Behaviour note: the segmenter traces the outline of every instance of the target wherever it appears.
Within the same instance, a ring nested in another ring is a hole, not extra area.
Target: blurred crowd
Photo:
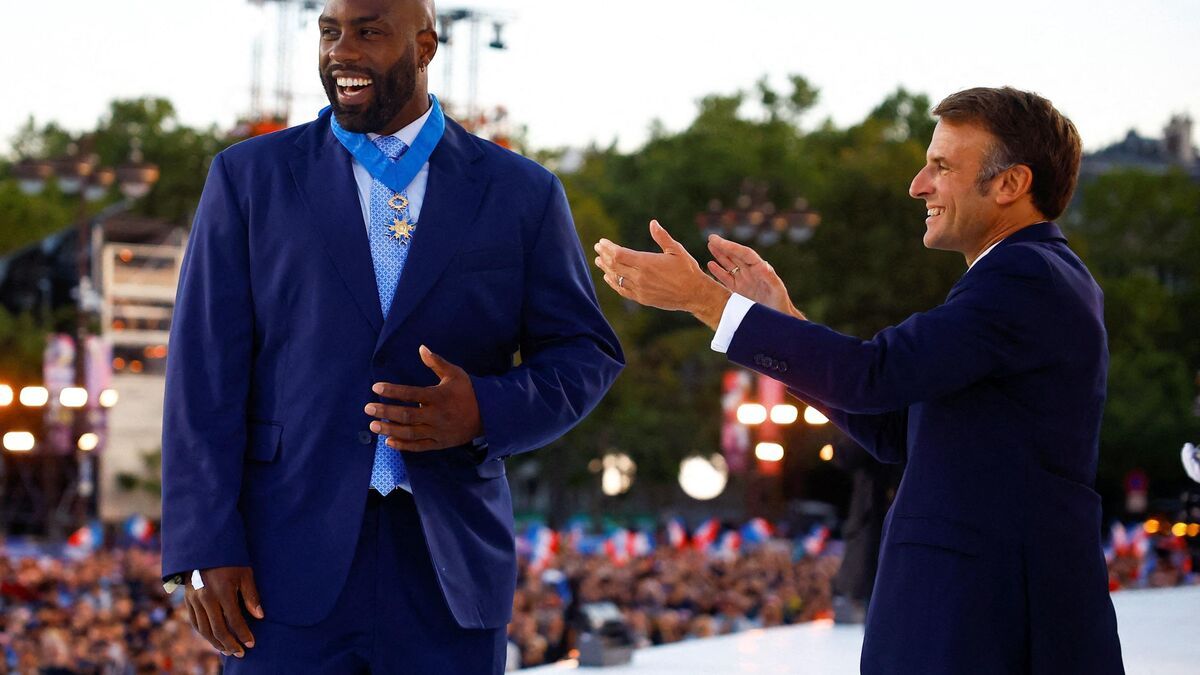
[[[602,555],[584,555],[568,550],[552,559],[550,566],[539,572],[523,566],[514,602],[514,615],[509,627],[510,666],[529,667],[575,655],[583,605],[607,601],[616,605],[629,628],[637,648],[832,617],[830,582],[841,561],[834,555],[796,557],[792,542],[777,540],[736,554],[718,554],[692,549],[661,548],[623,563]]]
[[[0,640],[3,650],[0,673],[51,675],[70,673],[117,675],[145,673],[215,674],[221,671],[217,653],[190,629],[180,593],[170,598],[162,590],[159,553],[139,548],[101,550],[78,558],[35,557],[13,558],[0,555],[0,604],[4,618]]]

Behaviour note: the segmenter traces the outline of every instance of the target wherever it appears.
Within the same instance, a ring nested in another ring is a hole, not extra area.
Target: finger
[[[381,382],[377,382],[371,387],[374,393],[393,400],[406,401],[424,404],[431,402],[433,396],[429,387],[418,387]]]
[[[226,655],[233,655],[241,651],[241,645],[230,631],[226,618],[227,613],[224,605],[228,602],[236,604],[236,597],[229,600],[218,597],[215,589],[206,588],[201,590],[200,594],[212,631],[212,635],[219,649]]]
[[[761,256],[753,249],[749,247],[723,238],[714,234],[709,236],[708,245],[711,252],[722,255],[732,261],[734,265],[752,266],[762,261]]]
[[[714,261],[707,262],[707,268],[714,277],[724,286],[732,290],[737,280],[726,268]]]
[[[421,452],[443,449],[450,446],[439,440],[435,439],[399,440],[395,438],[389,438],[386,443],[391,448],[398,451]]]
[[[733,258],[728,250],[714,241],[714,238],[720,239],[716,235],[712,235],[708,242],[708,248],[717,263],[725,270],[731,270],[739,265],[738,261]]]
[[[416,426],[410,425],[402,425],[380,421],[373,421],[370,426],[372,432],[402,441],[407,442],[433,438],[435,434],[433,426],[425,425]]]
[[[449,377],[453,376],[461,369],[435,354],[424,345],[419,346],[419,353],[423,363],[438,376],[441,381],[445,381]]]
[[[616,245],[603,239],[595,247],[602,268],[612,268],[619,265],[622,269],[617,274],[623,274],[626,270],[638,268],[647,261],[648,257],[656,254],[639,251]]]
[[[651,220],[649,228],[651,236],[664,253],[674,253],[683,249],[682,245],[672,238],[665,228],[660,225],[657,220]]]
[[[615,260],[608,261],[604,261],[602,257],[597,257],[595,263],[603,271],[616,277],[625,276],[627,279],[637,273],[638,269],[629,265],[621,263]]]
[[[228,604],[222,603],[226,623],[238,642],[237,651],[233,652],[240,658],[244,653],[242,645],[253,647],[254,638],[247,623],[240,603],[235,593]]]
[[[628,299],[635,300],[631,289],[628,285],[629,281],[620,282],[619,277],[611,274],[605,274],[603,280],[616,292],[623,297]]]
[[[204,630],[201,629],[201,623],[197,616],[197,612],[193,605],[193,600],[185,596],[184,604],[187,610],[188,616],[188,620],[193,629],[204,638]],[[207,629],[207,621],[205,620],[203,624]]]
[[[265,618],[265,613],[262,607],[260,596],[252,573],[245,576],[240,589],[245,605],[252,615],[261,620]],[[251,643],[246,646],[253,646]]]
[[[430,423],[430,407],[422,407],[395,405],[389,405],[378,403],[371,403],[364,407],[365,413],[382,421],[400,425],[418,425]]]

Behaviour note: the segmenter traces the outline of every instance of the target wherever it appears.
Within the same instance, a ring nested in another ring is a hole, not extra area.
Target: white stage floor
[[[593,670],[609,675],[711,675],[737,673],[772,674],[857,674],[863,633],[861,627],[836,626],[829,622],[814,622],[644,649],[635,652],[632,665]],[[1126,670],[1129,675],[1195,675],[1200,672],[1200,586],[1155,590],[1121,591],[1113,595]],[[580,668],[575,662],[566,661],[519,672],[544,674]]]

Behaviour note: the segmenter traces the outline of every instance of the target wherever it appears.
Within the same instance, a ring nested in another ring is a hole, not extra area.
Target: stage
[[[852,674],[858,672],[858,660],[863,636],[861,627],[836,626],[829,622],[814,622],[649,648],[636,651],[632,665],[603,669],[604,674],[709,675],[740,673],[771,674]],[[1121,591],[1112,595],[1117,614],[1126,671],[1131,675],[1194,675],[1200,668],[1200,586],[1172,589]],[[520,671],[543,674],[579,668],[573,661]]]

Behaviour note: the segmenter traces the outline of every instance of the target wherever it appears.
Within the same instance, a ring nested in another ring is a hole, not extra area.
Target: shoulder
[[[479,137],[465,130],[455,121],[447,119],[447,131],[455,135],[460,143],[470,146],[473,152],[478,153],[480,165],[491,174],[493,180],[498,179],[507,183],[523,184],[527,186],[546,186],[557,183],[557,177],[550,171],[535,161],[488,140]]]
[[[307,136],[318,133],[318,127],[322,122],[322,118],[314,120],[278,131],[242,140],[221,151],[217,156],[227,165],[242,165],[275,161],[287,154],[292,153],[298,141]]]

